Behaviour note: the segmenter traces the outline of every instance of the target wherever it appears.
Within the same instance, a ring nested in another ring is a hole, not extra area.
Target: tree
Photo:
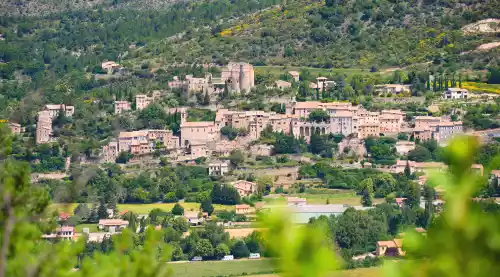
[[[214,254],[214,250],[212,246],[212,245],[208,239],[200,239],[196,244],[194,250],[194,254],[195,256],[208,257],[212,257]]]
[[[78,204],[78,206],[73,210],[74,214],[80,218],[82,222],[87,222],[90,218],[90,216],[91,212],[86,203],[80,203],[82,204]]]
[[[329,121],[330,117],[326,111],[320,109],[316,109],[311,112],[308,117],[308,121],[320,123],[321,122]]]
[[[230,253],[230,249],[229,248],[226,244],[222,243],[218,244],[214,251],[214,256],[219,259],[220,259],[229,254]]]
[[[211,198],[210,198],[203,201],[200,206],[201,211],[208,213],[210,216],[213,213],[214,209]]]
[[[104,200],[101,199],[98,209],[97,213],[100,220],[101,219],[107,219],[109,216],[106,205],[105,206]]]
[[[361,191],[362,196],[361,200],[361,204],[365,207],[371,207],[373,203],[373,181],[371,178],[367,178],[361,182],[360,187],[362,188]]]
[[[244,241],[242,240],[238,240],[231,248],[231,254],[236,258],[246,258],[249,256],[250,252],[247,247]]]
[[[184,213],[184,208],[178,203],[176,203],[172,209],[171,212],[174,215],[183,215]]]
[[[405,176],[409,179],[411,176],[411,171],[409,163],[409,161],[407,161],[404,171]]]
[[[426,148],[419,145],[417,145],[414,149],[408,152],[408,159],[412,161],[421,162],[427,161],[431,160],[431,156],[432,158],[430,151]]]
[[[205,106],[209,105],[210,103],[210,97],[208,93],[208,91],[206,91],[204,97],[202,104]]]
[[[245,159],[243,153],[239,150],[233,150],[230,155],[229,158],[229,159],[234,166],[237,166],[244,162]]]
[[[187,222],[186,218],[182,217],[178,217],[174,218],[171,224],[173,229],[179,232],[184,232],[188,231],[189,227],[189,223]]]
[[[128,162],[133,156],[134,155],[129,152],[125,151],[121,151],[116,159],[116,163],[124,164]]]
[[[420,205],[420,195],[421,197],[420,187],[418,183],[414,182],[410,182],[409,185],[409,189],[407,195],[407,199],[405,202],[405,204],[411,208],[418,208]]]

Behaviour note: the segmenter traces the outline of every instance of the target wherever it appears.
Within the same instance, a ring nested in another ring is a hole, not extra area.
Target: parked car
[[[197,256],[193,257],[191,261],[201,261],[204,259],[200,256]]]
[[[234,256],[232,255],[227,255],[223,257],[222,260],[234,260]]]
[[[250,253],[249,258],[250,259],[260,259],[260,253]]]

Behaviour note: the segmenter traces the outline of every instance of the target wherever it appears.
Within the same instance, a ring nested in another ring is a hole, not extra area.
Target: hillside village
[[[496,276],[500,268],[494,257],[500,256],[498,241],[500,210],[500,0],[365,1],[359,0],[204,0],[83,0],[6,0],[0,4],[0,277],[51,276],[161,277],[282,276],[383,276],[381,268],[397,276]]]
[[[199,209],[193,207],[188,210],[182,208],[182,198],[175,198],[178,202],[172,211],[175,221],[184,227],[175,227],[187,234],[190,228],[200,228],[213,222],[226,229],[234,240],[244,238],[256,230],[250,226],[257,214],[272,210],[289,210],[294,224],[305,224],[320,216],[340,216],[350,208],[359,211],[366,211],[375,207],[361,188],[356,194],[361,194],[361,202],[357,203],[339,201],[332,204],[327,196],[325,205],[312,198],[301,197],[301,191],[321,190],[324,176],[309,176],[301,171],[323,161],[309,154],[319,139],[328,140],[336,136],[336,143],[326,146],[320,156],[340,159],[341,166],[350,170],[366,170],[378,178],[391,178],[403,175],[414,180],[421,190],[425,190],[428,172],[434,170],[444,171],[448,166],[441,162],[429,162],[413,158],[425,143],[436,143],[437,147],[444,147],[456,136],[467,134],[475,136],[485,143],[498,133],[498,129],[478,131],[464,128],[462,121],[446,116],[413,115],[401,109],[384,109],[373,111],[347,101],[321,101],[315,98],[299,102],[293,96],[291,101],[280,104],[279,112],[262,110],[238,110],[214,105],[211,110],[214,114],[214,121],[190,121],[189,113],[194,108],[189,106],[165,107],[164,111],[169,117],[178,120],[179,128],[175,133],[170,129],[144,129],[120,132],[101,147],[92,164],[102,167],[117,163],[127,172],[128,165],[138,165],[147,170],[155,168],[153,161],[159,157],[172,166],[202,166],[206,178],[227,183],[221,189],[234,190],[236,195],[229,210],[213,212],[212,203],[201,202]],[[100,203],[98,222],[78,227],[71,223],[82,208],[88,210],[87,205],[77,207],[73,213],[60,213],[58,220],[62,226],[51,233],[41,236],[47,240],[76,240],[83,237],[89,242],[101,243],[133,225],[134,232],[140,232],[151,214],[135,214],[126,210],[118,211],[115,204]],[[168,83],[168,89],[179,90],[188,95],[203,92],[209,103],[216,103],[224,94],[243,95],[255,88],[255,75],[253,66],[246,63],[231,62],[221,71],[220,78],[208,73],[202,79],[187,75],[182,79],[175,76]],[[62,104],[47,104],[37,113],[36,144],[58,143],[53,133],[53,127],[78,112],[74,106]],[[165,91],[155,90],[147,94],[136,94],[133,102],[114,99],[114,114],[118,116],[132,115],[156,105],[165,95]],[[351,261],[356,262],[388,256],[404,256],[401,238],[387,241],[377,241],[375,251],[353,256]],[[276,143],[269,140],[270,136],[287,136],[310,147],[287,157],[285,152],[276,149]],[[439,100],[441,104],[450,101],[477,101],[467,89],[450,87],[443,91]],[[64,171],[32,174],[32,181],[40,183],[67,178],[72,171],[71,159],[66,157]],[[375,88],[381,95],[411,97],[411,85],[379,84]],[[271,90],[291,90],[300,79],[300,72],[288,71],[288,77],[291,82],[276,79],[275,86],[265,87]],[[308,85],[316,94],[334,89],[339,84],[324,77],[318,77]],[[368,145],[385,141],[393,150],[387,152],[395,161],[386,163]],[[438,190],[437,195],[431,199],[423,198],[415,200],[418,207],[425,210],[428,200],[437,212],[443,207],[442,191]],[[126,70],[113,62],[103,62],[102,68],[107,75],[112,76]],[[405,209],[409,195],[403,193],[394,200],[396,209]],[[20,135],[26,128],[17,123],[8,123],[12,132]],[[472,171],[485,175],[482,164],[473,164]],[[283,199],[284,195],[285,203],[275,204],[271,199]],[[493,180],[500,178],[500,174],[492,171]],[[243,155],[237,163],[233,158],[238,155]],[[251,257],[260,257],[260,253],[251,253]],[[163,225],[159,224],[155,228],[161,231]],[[425,232],[425,228],[419,227],[418,232]],[[287,161],[281,166],[279,160]],[[266,166],[264,160],[272,162]],[[174,213],[175,208],[183,211]],[[329,165],[335,167],[335,161]]]

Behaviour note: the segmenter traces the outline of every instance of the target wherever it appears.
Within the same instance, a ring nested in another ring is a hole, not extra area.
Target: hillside
[[[110,9],[115,8],[129,8],[141,10],[144,9],[155,9],[162,8],[169,4],[181,1],[183,0],[60,0],[56,1],[52,0],[4,0],[0,2],[0,16],[43,16],[55,13],[88,9],[99,7]]]
[[[339,67],[402,66],[431,61],[437,64],[446,64],[461,63],[471,67],[491,66],[498,64],[498,49],[479,55],[472,54],[463,56],[458,55],[473,49],[482,44],[498,41],[494,27],[484,27],[486,23],[470,24],[485,18],[500,18],[500,0],[484,1],[468,1],[464,0],[450,1],[383,1],[337,0],[318,1],[312,0],[289,0],[282,6],[248,15],[232,22],[223,22],[209,29],[200,28],[192,31],[189,36],[167,43],[171,47],[159,56],[168,60],[209,61],[215,56],[222,56],[229,60],[247,60],[260,65],[278,65],[287,64],[320,67]],[[468,26],[467,30],[483,26],[484,32],[462,32],[462,26]],[[147,51],[156,48],[158,44],[151,44]]]

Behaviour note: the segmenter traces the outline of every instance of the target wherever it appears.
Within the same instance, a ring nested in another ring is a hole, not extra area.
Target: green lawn
[[[80,224],[76,226],[75,227],[75,232],[79,233],[83,232],[83,228],[89,228],[89,231],[92,232],[98,232],[98,228],[96,223],[92,223],[94,224]]]
[[[173,271],[173,276],[178,277],[200,277],[223,276],[233,276],[253,274],[267,273],[267,274],[274,271],[270,261],[268,260],[264,259],[262,260],[244,260],[222,261],[191,262],[175,263],[170,263],[169,266]]]
[[[131,211],[138,214],[147,214],[153,209],[157,208],[165,210],[169,212],[176,203],[155,203],[153,204],[118,204],[118,208],[120,212],[127,211]],[[77,203],[63,204],[56,203],[51,205],[51,209],[58,209],[72,213],[74,209],[78,204]],[[184,203],[181,203],[185,210],[199,210],[200,203],[195,203],[188,202]],[[224,205],[214,204],[215,210],[231,210],[235,207],[231,205]]]

